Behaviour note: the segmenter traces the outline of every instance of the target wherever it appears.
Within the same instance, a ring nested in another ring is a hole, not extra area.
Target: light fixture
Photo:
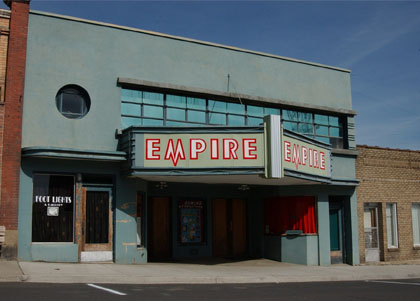
[[[161,190],[165,189],[168,186],[166,182],[162,181],[158,183],[154,186],[157,188]]]
[[[249,185],[243,184],[239,186],[238,189],[238,190],[245,191],[250,190],[250,189]]]

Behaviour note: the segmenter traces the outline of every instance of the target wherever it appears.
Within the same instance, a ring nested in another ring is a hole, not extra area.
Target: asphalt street
[[[0,283],[0,300],[57,300],[61,301],[74,300],[172,300],[253,300],[350,300],[420,300],[420,279],[398,280],[394,280],[331,282],[289,283],[273,284],[232,284],[180,285],[158,285],[96,284],[60,284],[38,283]]]

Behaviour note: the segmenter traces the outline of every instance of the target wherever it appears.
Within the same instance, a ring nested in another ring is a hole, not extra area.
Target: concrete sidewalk
[[[213,264],[175,263],[150,263],[143,265],[121,265],[109,263],[93,263],[85,264],[29,262],[0,261],[0,281],[18,281],[60,283],[115,283],[140,284],[209,283],[267,283],[290,282],[336,281],[359,280],[388,279],[420,278],[420,265],[414,264],[384,265],[363,265],[359,266],[335,265],[327,267],[294,265],[262,259]]]

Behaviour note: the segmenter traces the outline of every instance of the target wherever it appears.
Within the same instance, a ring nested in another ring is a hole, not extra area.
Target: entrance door
[[[113,227],[112,218],[112,190],[108,188],[84,188],[82,207],[82,243],[80,256],[80,260],[83,262],[96,261],[94,262],[112,261],[113,257],[112,248]]]
[[[330,203],[329,215],[330,219],[330,237],[331,259],[332,264],[340,263],[344,263],[344,247],[343,240],[344,242],[343,231],[343,211],[342,204],[337,202],[338,203]]]
[[[170,199],[166,197],[154,197],[149,199],[149,217],[148,252],[151,260],[167,260],[171,258],[172,251],[171,246],[172,237],[171,226],[171,216]]]
[[[246,256],[247,250],[246,227],[246,204],[244,200],[236,199],[231,200],[221,199],[216,199],[212,201],[213,229],[213,257],[219,257],[230,258],[232,257],[237,258]]]
[[[377,205],[369,205],[365,204],[364,211],[364,224],[365,246],[365,258],[366,262],[379,261],[380,259],[379,239],[378,234],[378,209]]]

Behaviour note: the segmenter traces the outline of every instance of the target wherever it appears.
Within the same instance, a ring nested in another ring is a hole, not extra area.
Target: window
[[[289,230],[300,230],[305,234],[309,234],[316,233],[315,202],[314,197],[273,197],[265,201],[265,234],[276,235],[280,235]]]
[[[231,102],[171,94],[122,89],[121,102],[122,129],[132,126],[235,126],[257,126],[263,124],[263,117],[269,115],[281,115],[284,128],[330,144],[335,148],[344,148],[343,120],[337,116],[324,115],[307,112],[301,112],[277,108],[246,104],[239,100]]]
[[[300,112],[288,110],[282,110],[282,116],[284,128],[310,137],[323,142],[331,144],[335,148],[343,148],[343,124],[339,117],[333,116]]]
[[[90,98],[86,90],[79,86],[75,85],[66,85],[59,90],[56,96],[56,105],[60,113],[64,116],[71,119],[78,119],[84,117],[89,111],[91,103]]]
[[[398,248],[397,217],[397,207],[396,203],[387,203],[386,206],[386,214],[387,230],[388,248]]]
[[[74,204],[74,177],[66,175],[35,174],[33,178],[33,202],[32,229],[32,242],[73,242],[73,226]]]
[[[182,244],[197,244],[205,242],[205,223],[204,219],[205,203],[203,200],[194,200],[180,200],[178,203],[178,226],[179,230],[178,241]]]
[[[413,242],[415,246],[419,246],[420,248],[420,203],[413,203],[412,206],[412,215],[413,235]]]
[[[137,233],[137,246],[138,248],[143,247],[145,246],[144,242],[145,238],[145,217],[144,219],[145,214],[144,213],[145,209],[144,198],[144,194],[141,192],[137,192],[137,208],[136,213]]]

